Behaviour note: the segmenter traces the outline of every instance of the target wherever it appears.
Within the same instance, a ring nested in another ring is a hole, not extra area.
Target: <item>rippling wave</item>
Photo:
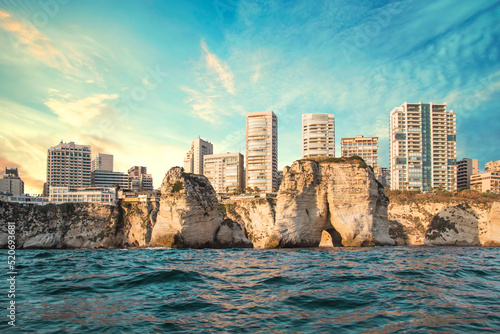
[[[455,333],[500,332],[500,248],[378,247],[368,248],[294,249],[284,250],[246,249],[215,250],[163,249],[109,250],[17,250],[16,328],[9,327],[5,315],[0,325],[0,332],[36,333],[42,332],[106,333],[211,332],[284,333],[313,332],[342,333],[451,332]],[[6,260],[6,250],[0,252]]]

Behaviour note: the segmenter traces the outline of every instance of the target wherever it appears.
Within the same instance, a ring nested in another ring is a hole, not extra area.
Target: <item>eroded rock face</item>
[[[224,206],[227,217],[238,223],[241,227],[247,238],[253,242],[254,246],[261,248],[265,247],[269,237],[273,232],[275,224],[275,208],[276,204],[274,199],[266,199],[260,198],[258,199],[249,199],[234,201],[225,201],[222,205]]]
[[[472,200],[457,198],[452,198],[447,202],[434,201],[432,195],[426,198],[400,203],[391,203],[388,210],[390,221],[390,236],[395,240],[397,245],[412,245],[467,246],[495,246],[500,245],[500,203],[496,202],[490,203],[484,203]]]
[[[215,243],[218,248],[253,248],[253,244],[244,234],[239,224],[235,222],[230,219],[225,219],[220,225],[215,235]]]
[[[187,174],[179,167],[174,167],[166,174],[161,187],[161,196],[156,219],[151,229],[150,246],[185,247],[193,248],[212,247],[241,247],[239,245],[249,246],[252,242],[243,240],[244,236],[239,226],[233,225],[223,219],[215,191],[206,177],[201,175]],[[231,231],[231,239],[226,235]],[[218,245],[219,240],[224,245]],[[234,239],[235,244],[231,243]]]
[[[16,226],[16,248],[83,248],[114,247],[121,244],[121,234],[117,233],[119,229],[119,213],[117,207],[96,203],[70,203],[59,205],[50,204],[45,206],[25,206],[15,203],[0,202],[0,248],[5,248],[7,244],[7,222],[14,222]]]
[[[389,224],[387,216],[388,199],[374,177],[371,169],[359,168],[359,160],[340,162],[331,162],[297,161],[290,167],[285,169],[282,183],[275,201],[260,199],[229,202],[228,216],[239,223],[256,247],[316,247],[320,245],[323,231],[328,231],[332,245],[339,246],[360,246],[391,245],[395,243],[389,236]]]
[[[241,247],[253,247],[252,243],[246,238],[239,225],[229,220],[224,220],[213,188],[205,177],[200,175],[184,174],[181,168],[175,167],[167,173],[161,187],[161,197],[159,202],[127,202],[118,207],[94,203],[68,203],[60,205],[34,206],[24,207],[20,204],[0,202],[0,248],[7,247],[7,222],[12,221],[16,222],[16,239],[18,248],[97,248],[163,246],[196,248],[209,247],[218,248]]]
[[[455,245],[456,246],[476,246],[480,245],[478,223],[478,218],[467,204],[461,204],[459,205],[446,207],[434,216],[426,232],[424,243],[428,245],[443,246]]]
[[[500,202],[494,202],[488,215],[489,217],[486,227],[486,233],[484,233],[484,237],[482,238],[481,242],[484,246],[491,247],[500,247]]]
[[[358,168],[359,160],[350,162],[336,163],[305,161],[296,161],[290,168],[285,169],[282,184],[278,193],[276,208],[276,231],[279,238],[279,246],[291,247],[318,246],[321,240],[321,235],[324,230],[330,233],[335,246],[361,246],[390,245],[395,243],[388,235],[389,223],[387,217],[387,207],[389,202],[383,190],[376,181],[371,170],[367,168]]]

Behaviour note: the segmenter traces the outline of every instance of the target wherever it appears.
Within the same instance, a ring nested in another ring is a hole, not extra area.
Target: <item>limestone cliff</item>
[[[398,245],[426,245],[445,246],[449,245],[466,246],[500,246],[500,203],[477,198],[456,197],[443,198],[433,194],[418,194],[408,195],[402,194],[392,198],[388,213],[390,221],[390,235]]]
[[[252,247],[251,243],[245,238],[239,225],[226,222],[221,226],[223,219],[215,191],[205,176],[184,173],[180,167],[174,167],[166,174],[161,187],[161,196],[158,210],[156,214],[156,220],[151,227],[151,236],[149,244],[153,246],[186,247],[194,248],[209,247],[230,247],[232,239],[237,247]],[[223,244],[218,244],[218,240],[224,240]],[[231,231],[231,238],[227,235]]]
[[[94,203],[69,203],[60,205],[34,206],[24,206],[13,203],[0,202],[0,248],[7,246],[7,222],[16,222],[16,238],[18,248],[61,248],[132,247],[158,246],[200,248],[205,247],[221,248],[230,247],[253,247],[252,243],[246,238],[240,226],[229,220],[224,220],[212,186],[204,176],[183,173],[181,168],[175,167],[167,173],[161,187],[160,202],[126,202],[116,207]]]
[[[80,248],[113,247],[121,242],[121,238],[118,232],[122,228],[118,207],[94,203],[70,203],[59,205],[50,204],[45,206],[23,206],[22,204],[10,203],[0,201],[0,248],[7,246],[7,222],[14,222],[16,226],[16,244],[18,248]]]
[[[372,170],[363,165],[362,159],[333,159],[321,161],[309,161],[301,160],[294,162],[292,166],[285,168],[282,183],[275,201],[263,200],[244,200],[237,202],[226,202],[225,205],[234,205],[230,210],[226,210],[228,216],[239,223],[256,247],[315,247],[320,244],[323,231],[328,232],[335,246],[361,246],[390,245],[395,243],[389,236],[389,223],[387,217],[388,200],[382,188],[374,178]]]
[[[324,161],[297,161],[284,171],[283,181],[276,199],[245,199],[218,203],[213,188],[204,176],[186,174],[178,167],[172,169],[166,174],[161,187],[159,202],[126,202],[115,207],[96,203],[69,203],[60,205],[28,206],[0,201],[0,249],[7,246],[7,222],[16,223],[17,248],[55,248],[138,247],[159,246],[199,248],[204,247],[292,247],[393,245],[423,245],[500,246],[500,202],[495,202],[495,197],[463,192],[457,195],[419,194],[389,192],[391,203],[387,209],[389,201],[381,186],[374,178],[372,170],[356,159],[331,159]]]
[[[253,199],[231,200],[224,201],[221,205],[223,209],[223,213],[232,220],[239,223],[249,240],[253,241],[254,247],[264,248],[265,247],[270,235],[272,235],[275,227],[275,209],[276,203],[275,199],[266,199],[260,198],[258,199]]]
[[[492,205],[488,215],[488,220],[486,226],[486,232],[481,235],[481,241],[483,246],[492,247],[500,247],[500,202],[494,202]]]

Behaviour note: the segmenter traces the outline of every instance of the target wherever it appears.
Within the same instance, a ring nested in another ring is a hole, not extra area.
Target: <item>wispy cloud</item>
[[[245,155],[246,144],[245,135],[245,129],[239,129],[232,132],[227,135],[222,141],[214,143],[214,148],[218,153],[233,152],[239,152]]]
[[[217,124],[220,120],[220,114],[222,113],[217,114],[217,109],[215,105],[214,99],[216,99],[218,95],[210,95],[206,92],[200,92],[194,89],[184,86],[180,88],[189,95],[186,100],[187,104],[191,105],[194,114],[198,117],[210,123]]]
[[[39,32],[34,25],[26,21],[14,19],[10,14],[4,11],[0,11],[0,28],[13,35],[17,42],[17,46],[25,49],[33,57],[51,67],[62,71],[66,73],[70,73],[75,71],[74,67],[69,62],[66,56],[51,43],[48,38]]]
[[[211,53],[206,43],[202,39],[201,43],[201,47],[205,54],[205,58],[207,67],[209,71],[213,71],[218,75],[218,79],[225,88],[227,92],[231,94],[235,94],[234,81],[234,75],[231,70],[229,66],[224,62],[219,59],[214,53]]]
[[[37,62],[59,71],[68,79],[90,83],[97,82],[100,86],[104,86],[104,81],[96,66],[95,59],[103,60],[114,57],[105,47],[100,45],[88,36],[80,34],[74,31],[68,34],[64,29],[57,32],[52,31],[53,39],[41,32],[33,23],[22,16],[12,14],[4,10],[0,10],[0,30],[6,31],[6,39],[2,40],[2,44],[10,41],[13,48],[10,51],[5,44],[6,50],[1,56],[11,62],[22,63],[27,61],[32,62]]]
[[[110,110],[110,106],[109,101],[118,98],[119,94],[97,94],[81,99],[75,99],[70,93],[65,95],[59,95],[56,97],[52,97],[44,103],[48,107],[57,115],[59,120],[68,124],[79,127],[90,124],[91,120],[97,116],[101,115],[102,113]]]
[[[223,116],[244,114],[244,109],[236,102],[235,89],[235,76],[228,64],[211,52],[205,42],[202,39],[201,46],[203,53],[202,61],[196,65],[195,82],[195,87],[181,86],[180,89],[188,95],[184,102],[191,107],[193,115],[212,124],[220,124]]]

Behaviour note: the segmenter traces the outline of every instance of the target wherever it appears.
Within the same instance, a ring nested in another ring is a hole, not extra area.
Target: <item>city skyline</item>
[[[444,103],[457,114],[457,158],[479,159],[480,164],[498,159],[494,145],[484,145],[483,138],[500,139],[500,117],[496,109],[500,98],[499,26],[500,6],[495,0],[458,3],[451,1],[398,1],[387,4],[381,1],[358,4],[335,2],[310,3],[305,1],[258,3],[245,1],[189,2],[169,4],[106,1],[108,2],[53,1],[0,2],[0,41],[3,47],[0,57],[0,167],[18,167],[28,193],[41,193],[46,174],[47,150],[62,141],[92,146],[92,153],[114,154],[116,170],[125,172],[132,165],[148,166],[157,189],[168,169],[181,165],[194,137],[200,136],[214,144],[214,153],[239,152],[245,154],[245,113],[273,110],[278,118],[278,170],[301,158],[301,116],[307,113],[331,113],[336,117],[336,151],[340,152],[340,138],[362,135],[379,137],[379,165],[389,167],[389,111],[403,103],[433,102]]]

